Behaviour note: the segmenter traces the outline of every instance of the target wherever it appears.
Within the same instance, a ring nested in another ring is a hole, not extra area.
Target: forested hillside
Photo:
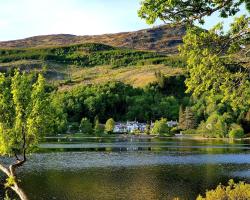
[[[69,124],[79,124],[84,117],[93,122],[98,118],[102,124],[109,118],[113,117],[116,121],[127,120],[138,120],[142,122],[148,122],[163,117],[170,119],[177,120],[180,104],[188,105],[188,95],[185,94],[185,59],[178,55],[168,55],[151,51],[145,51],[107,45],[99,43],[86,43],[82,44],[75,44],[60,46],[39,47],[29,48],[4,48],[0,49],[0,69],[8,75],[12,76],[16,69],[31,73],[35,77],[37,73],[42,73],[45,77],[47,81],[47,90],[51,95],[51,100],[54,110],[54,118],[57,122],[50,134],[55,133],[65,133]]]

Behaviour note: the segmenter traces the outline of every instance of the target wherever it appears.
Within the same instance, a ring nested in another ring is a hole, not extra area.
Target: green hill
[[[183,60],[177,55],[168,56],[155,52],[134,50],[125,48],[113,47],[108,45],[93,43],[87,43],[83,44],[71,45],[66,46],[35,48],[24,48],[0,49],[0,70],[3,72],[10,72],[16,68],[20,68],[21,70],[38,72],[39,71],[43,71],[48,80],[63,88],[69,88],[75,85],[84,84],[89,84],[104,83],[113,80],[118,80],[136,86],[142,87],[155,80],[154,73],[160,71],[169,76],[183,73],[182,67],[184,66]]]

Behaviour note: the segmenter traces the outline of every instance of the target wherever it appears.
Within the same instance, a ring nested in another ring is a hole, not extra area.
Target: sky
[[[152,27],[152,25],[147,25],[144,20],[140,19],[137,15],[137,11],[140,6],[140,0],[0,0],[0,41],[15,40],[38,35],[59,34],[90,35],[109,33],[114,33],[128,31],[132,31]],[[204,27],[209,28],[220,21],[218,17],[214,16],[207,19],[207,22]],[[226,20],[227,27],[232,20],[231,18]],[[247,13],[246,12],[243,7],[241,14]],[[155,24],[158,25],[162,23],[160,22]]]

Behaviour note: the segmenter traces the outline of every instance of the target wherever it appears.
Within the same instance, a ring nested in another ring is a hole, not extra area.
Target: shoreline
[[[48,137],[44,137],[44,139],[98,139],[105,138],[109,139],[116,138],[132,138],[151,139],[155,138],[166,139],[177,139],[200,140],[212,140],[231,141],[246,141],[250,140],[250,137],[244,138],[209,138],[197,135],[186,135],[168,136],[150,135],[141,134],[137,135],[133,135],[121,134],[119,135],[112,135],[94,136],[87,136],[89,135],[78,136],[80,135],[76,136],[72,135],[72,136],[67,135],[55,136]]]

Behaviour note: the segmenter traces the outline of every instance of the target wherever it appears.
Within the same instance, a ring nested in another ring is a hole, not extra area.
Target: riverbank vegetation
[[[232,180],[231,179],[228,183],[228,186],[218,185],[216,189],[212,190],[206,192],[205,197],[202,197],[201,195],[196,199],[199,200],[228,200],[238,200],[236,199],[246,200],[250,198],[250,184],[249,184],[242,182],[236,183]]]

